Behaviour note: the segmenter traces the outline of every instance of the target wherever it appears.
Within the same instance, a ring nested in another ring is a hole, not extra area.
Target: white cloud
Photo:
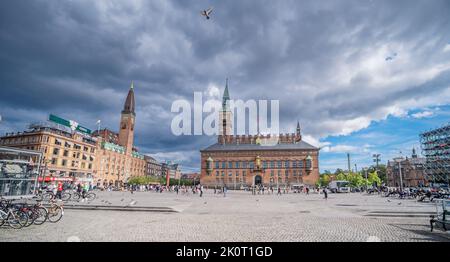
[[[415,113],[411,115],[414,118],[419,119],[431,117],[435,114],[431,111],[425,111],[421,112]]]
[[[444,51],[445,52],[449,52],[450,50],[450,44],[447,44],[444,48],[443,52]]]

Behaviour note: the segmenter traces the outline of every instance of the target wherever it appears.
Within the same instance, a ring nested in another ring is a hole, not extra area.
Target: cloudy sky
[[[173,136],[170,127],[174,114],[170,111],[173,100],[182,99],[192,101],[194,90],[211,97],[223,91],[225,79],[230,78],[230,96],[235,99],[276,99],[280,101],[280,127],[282,132],[293,132],[299,119],[306,140],[321,147],[321,170],[346,167],[346,152],[350,152],[355,163],[360,166],[371,164],[371,153],[382,153],[382,162],[402,151],[407,155],[413,146],[419,147],[419,133],[447,122],[449,118],[450,88],[450,2],[446,0],[403,1],[359,0],[300,1],[296,0],[263,1],[178,0],[118,0],[114,1],[74,0],[58,1],[36,0],[5,0],[0,3],[0,113],[0,133],[23,130],[28,123],[45,120],[50,112],[94,129],[96,120],[101,118],[103,126],[117,130],[121,110],[130,82],[134,79],[137,108],[136,143],[140,150],[162,160],[173,160],[181,163],[185,172],[199,168],[199,150],[214,142],[216,137],[200,136]],[[212,19],[206,20],[199,12],[210,6],[214,7]]]

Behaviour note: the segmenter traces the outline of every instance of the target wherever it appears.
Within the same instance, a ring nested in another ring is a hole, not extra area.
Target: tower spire
[[[230,99],[228,88],[228,77],[226,80],[226,84],[222,100],[222,107],[224,111],[227,109],[228,109],[227,106],[227,101],[231,100]]]

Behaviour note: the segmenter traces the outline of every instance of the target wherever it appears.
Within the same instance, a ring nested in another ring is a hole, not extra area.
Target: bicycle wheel
[[[33,210],[31,209],[26,210],[28,211],[24,211],[22,212],[26,212],[28,216],[28,218],[27,222],[24,226],[24,227],[28,227],[31,226],[36,218],[36,215],[35,215]]]
[[[0,210],[0,227],[3,226],[7,219],[7,214],[2,210]]]
[[[49,201],[50,200],[54,198],[54,197],[53,193],[45,193],[43,196],[43,200]]]
[[[41,225],[47,221],[48,213],[47,209],[44,207],[36,207],[34,211],[36,215],[37,216],[33,222],[36,225]]]
[[[76,192],[72,195],[72,199],[75,201],[79,200],[81,196],[78,192]]]
[[[54,206],[49,209],[48,217],[47,218],[49,222],[54,223],[58,222],[63,216],[64,215],[64,211],[62,207],[60,206]]]
[[[92,201],[96,198],[96,194],[94,193],[88,193],[86,197],[88,200],[88,201]]]
[[[63,192],[61,196],[61,200],[65,201],[69,201],[71,197],[71,194],[66,192]]]
[[[12,213],[10,213],[7,219],[9,226],[15,229],[19,229],[23,227],[27,224],[28,220],[28,214],[25,212],[18,210],[13,210]]]

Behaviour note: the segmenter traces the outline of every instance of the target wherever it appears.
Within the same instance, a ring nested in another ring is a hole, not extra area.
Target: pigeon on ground
[[[388,198],[387,201],[387,202],[391,202]]]
[[[399,202],[398,205],[401,205],[403,203]]]
[[[125,200],[123,199],[119,200],[122,202]]]

